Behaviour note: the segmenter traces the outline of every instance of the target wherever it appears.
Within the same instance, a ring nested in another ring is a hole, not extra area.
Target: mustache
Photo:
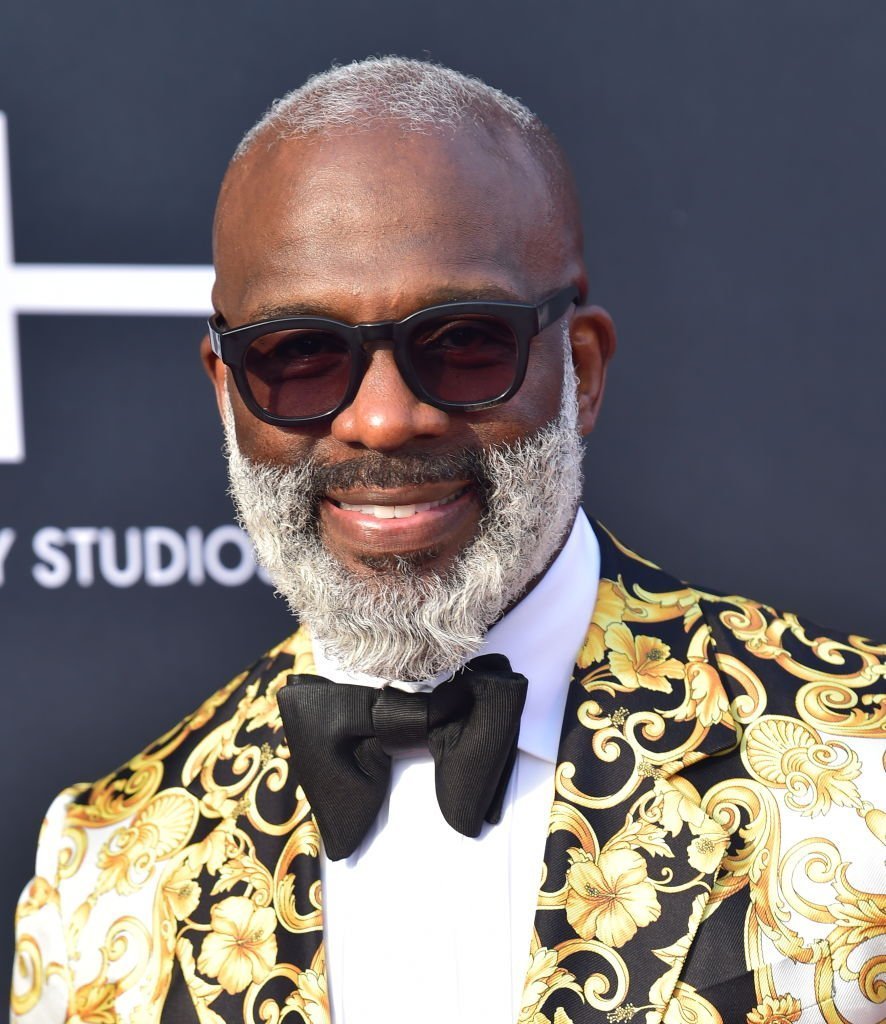
[[[335,488],[344,490],[356,487],[380,489],[421,484],[473,479],[485,487],[487,478],[481,453],[470,449],[461,449],[452,452],[440,453],[389,455],[376,452],[369,452],[359,457],[332,464],[314,464],[311,483],[314,494],[320,496]]]

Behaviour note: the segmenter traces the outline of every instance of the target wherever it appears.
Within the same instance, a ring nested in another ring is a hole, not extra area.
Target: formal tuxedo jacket
[[[886,1019],[886,787],[886,645],[831,632],[752,600],[703,592],[671,577],[594,525],[601,545],[601,585],[569,687],[533,933],[526,936],[526,981],[520,1024],[749,1022],[753,1024],[875,1024]],[[35,876],[18,908],[13,1017],[29,1024],[75,1021],[85,1024],[221,1024],[322,1024],[331,1018],[324,964],[319,832],[304,794],[293,779],[275,695],[291,675],[313,670],[310,637],[304,627],[203,703],[194,713],[112,775],[63,793],[50,808],[41,835]]]

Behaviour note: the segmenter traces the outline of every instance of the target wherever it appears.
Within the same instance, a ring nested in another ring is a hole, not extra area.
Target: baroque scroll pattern
[[[221,1024],[227,1017],[213,1008],[224,995],[242,998],[244,1020],[278,1021],[288,1018],[314,1024],[330,1020],[323,954],[320,884],[315,869],[305,872],[311,881],[304,892],[297,892],[300,862],[318,860],[319,835],[302,792],[282,803],[272,798],[289,784],[288,751],[276,711],[276,693],[292,673],[313,669],[309,635],[302,630],[266,656],[271,676],[239,677],[121,770],[90,787],[72,790],[64,810],[53,871],[36,877],[20,902],[12,1013],[25,1019],[54,986],[66,996],[64,1019],[90,1024],[155,1024],[159,1019],[174,965],[177,961],[202,1024]],[[280,956],[279,934],[312,937],[313,954],[307,964],[289,964]],[[169,785],[169,765],[180,754],[179,785]],[[285,820],[269,818],[267,808],[293,807]],[[216,714],[239,691],[239,700],[225,717]],[[129,904],[137,913],[117,915],[114,910]]]
[[[676,587],[656,589],[623,572],[602,580],[593,619],[579,658],[577,679],[588,696],[575,709],[577,724],[588,732],[597,767],[627,765],[601,793],[578,786],[576,762],[564,760],[557,767],[558,802],[551,817],[551,834],[565,830],[574,840],[564,877],[552,881],[552,857],[547,859],[538,915],[561,907],[576,937],[536,949],[533,963],[544,962],[553,980],[550,989],[532,988],[525,1020],[540,1024],[603,1020],[709,1024],[736,1019],[733,1005],[719,1008],[679,977],[696,928],[747,886],[750,895],[743,943],[756,981],[757,1003],[744,1013],[748,1024],[787,1024],[801,1019],[804,1008],[816,1006],[829,1024],[857,1018],[841,1015],[840,1004],[858,1014],[858,997],[866,999],[870,1024],[886,1017],[886,900],[883,871],[886,816],[875,800],[882,790],[886,728],[886,647],[862,638],[823,636],[797,618],[751,601]],[[744,769],[701,794],[679,773],[706,756],[727,754],[737,746]],[[669,968],[650,980],[648,960],[626,955],[637,935],[649,931],[648,947],[662,918],[684,921],[683,935],[651,951]],[[677,905],[670,879],[652,869],[658,857],[671,873],[696,867],[698,875],[681,874],[681,885],[694,894],[688,917]],[[866,839],[858,845],[858,831],[844,837],[820,819],[844,810],[855,815]],[[615,806],[625,810],[625,825],[602,840],[594,828]],[[769,691],[791,694],[787,714],[771,714]],[[772,969],[777,959],[808,969],[805,975]],[[676,841],[685,825],[688,847]]]
[[[741,598],[712,599],[727,639],[740,641],[744,651],[719,657],[721,667],[739,680],[755,661],[757,674],[767,680],[766,661],[778,666],[786,675],[780,686],[792,696],[785,714],[766,714],[764,705],[745,709],[740,753],[748,777],[723,780],[703,795],[702,808],[740,841],[725,859],[711,900],[714,905],[748,887],[751,895],[744,936],[748,960],[755,971],[759,1003],[747,1019],[752,1024],[800,1020],[803,1009],[814,1006],[828,1024],[842,1024],[864,1012],[863,1021],[877,1021],[886,1015],[886,818],[882,803],[886,730],[886,647],[857,636],[829,637],[796,617]],[[805,973],[792,969],[792,978],[803,978],[802,986],[787,992],[779,982],[779,956],[784,964],[805,965]],[[857,1009],[865,999],[868,1011]]]
[[[753,970],[757,1002],[741,1012],[748,1024],[797,1024],[814,1005],[827,1024],[844,1024],[843,1004],[871,1007],[864,1024],[886,1017],[886,903],[882,872],[886,826],[882,796],[886,726],[886,645],[824,632],[757,602],[701,592],[678,582],[601,532],[604,578],[570,689],[544,868],[519,1024],[722,1023],[736,1014],[682,976],[696,932],[728,906],[745,906],[742,936],[725,937]],[[24,1023],[43,1017],[89,1024],[157,1024],[176,964],[201,1023],[330,1024],[319,871],[320,836],[303,794],[293,789],[275,695],[291,673],[312,671],[310,639],[303,629],[266,656],[259,671],[239,677],[121,769],[90,787],[74,787],[52,806],[41,840],[37,874],[20,902],[12,1013]],[[694,769],[723,764],[716,780],[698,788],[690,779]]]

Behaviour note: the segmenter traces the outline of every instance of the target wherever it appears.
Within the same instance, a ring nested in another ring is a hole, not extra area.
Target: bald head
[[[259,140],[283,140],[339,130],[359,131],[374,128],[381,122],[396,121],[402,130],[421,133],[462,128],[467,123],[485,124],[494,130],[508,127],[539,144],[556,144],[541,121],[522,103],[476,78],[433,63],[391,56],[382,58],[372,58],[337,67],[313,76],[273,104],[263,117],[246,133],[234,155],[235,160],[249,152]]]
[[[373,206],[373,230],[387,230],[390,246],[399,246],[397,223],[415,201],[438,216],[413,219],[414,233],[433,228],[438,245],[446,244],[444,222],[479,217],[507,250],[516,248],[529,263],[526,276],[539,279],[534,287],[544,289],[546,277],[559,284],[565,273],[584,290],[581,221],[573,178],[561,148],[544,124],[521,103],[478,80],[427,62],[389,57],[365,61],[323,72],[276,102],[242,140],[224,179],[215,221],[215,255],[222,299],[229,269],[244,257],[243,240],[270,214],[271,222],[299,207],[307,212],[306,199],[325,188],[321,220],[332,220],[351,233],[360,226],[342,215],[347,204],[365,210],[369,192],[380,202],[387,194],[389,215],[378,220],[378,201]],[[317,226],[304,223],[301,240]]]

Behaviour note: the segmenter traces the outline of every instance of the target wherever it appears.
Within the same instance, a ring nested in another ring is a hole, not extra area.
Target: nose
[[[392,451],[400,448],[414,440],[441,437],[450,427],[450,416],[444,411],[422,402],[410,389],[399,372],[391,345],[387,343],[380,346],[374,344],[368,356],[368,365],[355,399],[334,418],[331,424],[331,434],[338,441],[380,451]]]

